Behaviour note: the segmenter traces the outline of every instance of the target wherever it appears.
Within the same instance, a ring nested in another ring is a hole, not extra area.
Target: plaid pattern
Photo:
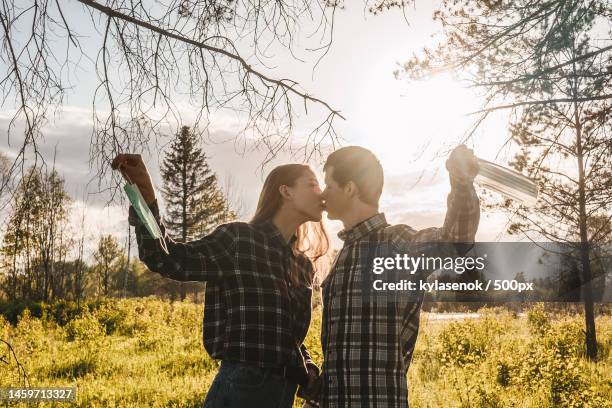
[[[324,309],[321,338],[324,357],[320,406],[328,408],[408,407],[407,372],[417,338],[422,298],[407,300],[396,294],[391,298],[380,299],[364,293],[364,279],[370,279],[372,258],[374,249],[375,256],[388,256],[388,252],[435,256],[457,256],[456,245],[441,244],[447,242],[473,243],[480,216],[479,200],[472,184],[453,186],[447,200],[447,212],[444,224],[441,228],[430,228],[417,231],[405,225],[390,226],[386,221],[384,214],[380,213],[348,230],[341,231],[338,236],[345,242],[327,278],[321,283]]]
[[[301,254],[295,256],[292,250],[295,236],[287,243],[271,221],[254,224],[237,222],[220,225],[210,234],[200,239],[186,243],[179,243],[169,237],[160,219],[156,201],[150,207],[161,229],[167,245],[169,256],[161,248],[160,241],[152,238],[130,206],[129,223],[135,226],[139,257],[150,270],[172,279],[180,281],[205,281],[206,285],[203,327],[203,341],[206,351],[215,359],[235,361],[266,367],[314,365],[306,348],[302,343],[310,324],[313,269],[310,260]],[[289,279],[287,273],[290,269],[295,279]]]

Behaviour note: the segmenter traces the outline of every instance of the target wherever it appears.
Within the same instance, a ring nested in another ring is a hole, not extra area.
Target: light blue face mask
[[[168,251],[160,228],[153,215],[136,184],[127,182],[124,186],[124,190],[126,193],[131,204],[150,235],[155,239],[160,239],[162,248],[167,254]]]

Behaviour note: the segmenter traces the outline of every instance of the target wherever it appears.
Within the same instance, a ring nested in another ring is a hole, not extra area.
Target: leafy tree
[[[121,274],[125,260],[125,256],[123,251],[116,240],[112,235],[103,235],[99,240],[97,250],[94,254],[95,263],[94,270],[98,278],[98,294],[105,296],[110,296],[112,291],[116,286],[113,281]]]
[[[64,181],[54,169],[46,178],[43,188],[43,197],[42,218],[38,219],[40,223],[37,228],[40,232],[38,243],[40,250],[40,260],[44,273],[43,301],[49,300],[55,288],[61,297],[65,275],[64,266],[69,243],[65,234],[68,219],[70,199],[64,187]],[[56,269],[56,265],[61,267]]]
[[[587,354],[592,359],[596,358],[597,348],[591,282],[590,247],[604,240],[606,228],[612,216],[612,145],[610,116],[612,93],[611,49],[612,5],[609,1],[558,0],[535,2],[526,0],[506,1],[444,0],[433,17],[443,25],[444,39],[439,45],[411,58],[396,74],[414,79],[449,70],[483,91],[485,103],[468,138],[489,113],[501,109],[511,110],[509,142],[515,144],[519,151],[509,165],[539,181],[540,197],[536,208],[529,208],[511,200],[500,203],[500,207],[513,215],[509,233],[521,233],[532,239],[544,238],[560,242],[578,241],[580,245],[580,264],[585,284],[584,297]],[[597,221],[603,228],[589,229]]]
[[[48,300],[54,296],[54,290],[61,292],[60,287],[63,283],[65,270],[61,268],[56,271],[56,265],[62,265],[68,249],[68,239],[64,235],[68,220],[70,198],[64,188],[64,181],[55,170],[45,175],[38,169],[32,168],[21,181],[14,197],[13,208],[8,221],[1,250],[3,265],[8,272],[7,291],[10,299],[20,298],[39,300]]]

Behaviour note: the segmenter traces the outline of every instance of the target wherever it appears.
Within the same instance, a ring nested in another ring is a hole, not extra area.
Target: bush
[[[97,319],[104,329],[106,335],[111,335],[117,333],[122,334],[126,334],[124,323],[127,319],[129,313],[127,309],[123,307],[117,307],[122,305],[103,304],[98,309],[94,311],[94,315]]]
[[[81,340],[87,341],[96,340],[104,335],[104,329],[95,316],[88,312],[85,312],[80,316],[69,322],[66,328],[67,339],[70,341]]]
[[[527,317],[528,323],[531,333],[538,335],[543,335],[547,331],[550,326],[550,318],[549,314],[545,311],[543,303],[538,303],[527,312]]]
[[[22,312],[18,319],[18,321],[14,331],[14,336],[20,339],[21,344],[24,346],[26,352],[32,352],[37,349],[41,349],[47,342],[48,338],[45,334],[45,329],[41,320],[35,317],[31,314],[29,309],[25,308]]]
[[[40,319],[23,307],[14,327],[7,318],[0,318],[0,333],[8,337],[33,384],[69,385],[76,383],[79,391],[78,407],[200,406],[219,364],[206,354],[201,343],[202,306],[185,302],[168,302],[150,298],[134,299],[100,299],[83,302],[79,309],[74,302],[59,302],[38,307]],[[495,308],[480,310],[480,318],[455,321],[428,319],[424,316],[409,374],[410,406],[414,408],[437,407],[610,407],[609,398],[612,383],[609,379],[612,320],[611,316],[597,316],[598,341],[603,345],[600,360],[596,363],[585,361],[583,322],[581,315],[558,315],[544,310],[543,305],[537,305],[524,317],[515,318],[510,312]],[[305,344],[319,366],[323,358],[320,346],[321,313],[315,310]],[[19,382],[13,366],[7,376],[0,365],[0,386],[10,386]]]
[[[3,317],[5,316],[0,315],[0,338],[4,339],[9,337],[9,331],[11,328],[10,323]]]
[[[442,332],[439,337],[441,347],[438,353],[440,359],[444,364],[448,366],[452,365],[463,366],[477,363],[485,357],[489,347],[497,336],[501,333],[501,328],[497,322],[489,317],[477,322],[470,321],[458,322],[451,322]]]
[[[505,362],[500,362],[497,366],[497,371],[496,382],[500,385],[504,387],[510,385],[511,379],[511,369],[510,364],[509,364]]]
[[[17,301],[12,303],[6,302],[0,303],[0,314],[4,316],[12,325],[16,325],[21,315],[27,310],[30,316],[39,318],[42,317],[42,307],[40,302],[26,301]]]

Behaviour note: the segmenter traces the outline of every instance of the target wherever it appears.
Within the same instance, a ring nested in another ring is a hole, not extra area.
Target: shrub
[[[500,385],[504,387],[510,385],[511,379],[511,368],[509,364],[505,362],[499,362],[497,366],[497,371],[496,382]]]
[[[116,333],[123,334],[126,332],[124,323],[128,316],[128,312],[125,307],[120,307],[123,305],[103,304],[93,314],[104,329],[105,335],[111,335]]]
[[[47,338],[44,327],[40,319],[33,316],[28,308],[24,309],[19,317],[14,333],[15,337],[19,338],[21,344],[27,348],[30,352],[36,349],[42,348],[46,342]]]
[[[77,318],[70,321],[66,327],[67,338],[69,341],[82,340],[88,341],[97,339],[104,335],[104,329],[95,316],[88,312],[86,312]]]
[[[543,335],[550,326],[550,318],[549,314],[545,311],[543,303],[538,303],[527,312],[527,318],[529,327],[532,334]]]
[[[0,338],[8,338],[11,327],[10,323],[3,317],[5,316],[0,315]]]
[[[468,321],[450,323],[441,333],[439,337],[441,348],[438,352],[439,357],[446,366],[453,365],[462,366],[477,363],[486,356],[489,347],[494,339],[501,332],[501,328],[497,322],[491,318],[484,318],[478,322]]]

